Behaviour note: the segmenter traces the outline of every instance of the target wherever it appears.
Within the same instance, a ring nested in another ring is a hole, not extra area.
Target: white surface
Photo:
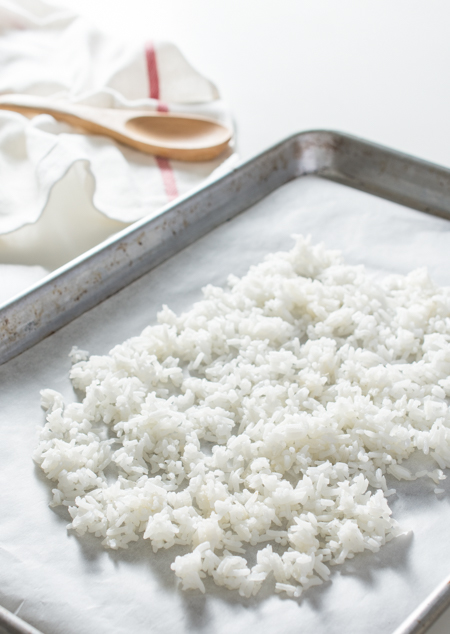
[[[432,481],[390,482],[400,494],[391,501],[396,519],[413,534],[394,540],[377,554],[365,553],[334,569],[331,582],[307,591],[299,602],[268,593],[248,600],[210,584],[207,597],[196,591],[181,593],[168,566],[178,552],[173,549],[153,554],[148,542],[133,543],[127,551],[105,551],[93,536],[78,538],[65,532],[68,517],[64,510],[48,508],[51,487],[30,459],[37,440],[36,428],[45,418],[39,407],[39,389],[49,387],[62,392],[69,400],[74,395],[67,376],[70,364],[67,355],[74,343],[94,353],[105,353],[114,345],[154,321],[156,312],[164,302],[176,311],[185,309],[200,296],[200,287],[208,283],[224,285],[228,272],[240,275],[267,253],[292,246],[291,233],[311,233],[314,241],[324,240],[329,247],[342,249],[348,263],[365,263],[372,271],[405,273],[415,267],[427,265],[437,283],[450,284],[450,271],[440,263],[450,247],[450,223],[336,184],[309,177],[288,184],[230,222],[224,224],[125,289],[20,356],[1,366],[2,406],[0,413],[0,506],[3,515],[0,530],[0,603],[48,634],[148,634],[202,634],[206,632],[242,634],[247,632],[295,634],[390,634],[447,574],[450,557],[448,526],[450,519],[450,480],[443,481],[445,495],[437,499]]]

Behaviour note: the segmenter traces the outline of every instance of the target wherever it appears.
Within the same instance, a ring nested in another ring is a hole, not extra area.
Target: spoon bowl
[[[212,120],[191,117],[182,118],[176,115],[165,114],[165,116],[153,116],[143,115],[128,119],[123,126],[130,135],[146,139],[156,145],[164,145],[168,147],[190,149],[198,149],[216,146],[229,143],[230,133],[225,127]]]

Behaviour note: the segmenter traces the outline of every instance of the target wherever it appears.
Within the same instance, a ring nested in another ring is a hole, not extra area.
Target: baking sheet
[[[438,284],[450,284],[447,254],[450,248],[450,222],[314,177],[307,177],[288,183],[239,216],[216,229],[127,288],[23,354],[0,367],[1,404],[0,419],[0,603],[47,634],[130,633],[152,632],[170,634],[201,632],[267,632],[331,634],[390,634],[448,573],[450,566],[450,541],[447,536],[450,519],[450,482],[443,483],[446,494],[438,499],[433,493],[433,482],[396,483],[398,497],[392,502],[396,519],[412,533],[391,542],[377,554],[365,553],[333,570],[331,582],[307,591],[299,601],[266,592],[248,600],[209,583],[208,594],[180,591],[169,565],[180,551],[172,549],[154,555],[148,542],[142,540],[119,552],[105,551],[93,536],[77,537],[64,530],[69,518],[65,510],[48,508],[51,486],[30,459],[37,440],[37,429],[45,420],[39,405],[39,390],[47,386],[60,391],[69,399],[75,398],[68,377],[70,363],[67,354],[74,344],[93,353],[105,353],[115,344],[139,332],[154,319],[163,302],[179,312],[201,297],[201,287],[208,283],[223,285],[228,273],[244,274],[250,264],[259,262],[267,252],[291,248],[293,233],[311,234],[314,242],[323,241],[329,247],[343,250],[347,263],[363,263],[379,276],[387,272],[405,273],[419,266],[426,266]]]

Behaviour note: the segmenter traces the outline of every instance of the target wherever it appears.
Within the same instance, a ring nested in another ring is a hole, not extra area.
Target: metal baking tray
[[[9,376],[21,379],[24,365],[36,364],[36,370],[48,362],[49,347],[55,333],[84,313],[123,289],[135,288],[132,283],[211,232],[250,208],[292,183],[313,177],[321,182],[334,182],[408,208],[406,212],[420,224],[421,220],[414,210],[450,220],[450,170],[347,135],[328,131],[312,131],[297,134],[254,158],[227,175],[166,207],[154,218],[140,221],[58,270],[42,282],[0,308],[0,362]],[[427,596],[426,588],[437,588],[401,626],[399,617],[372,631],[391,633],[397,625],[396,634],[423,634],[450,603],[449,579],[436,586],[442,575],[431,584],[422,584],[414,597],[415,605]],[[82,334],[94,318],[98,334],[102,331],[97,319],[112,323],[121,304],[120,293],[103,304],[103,316],[74,322],[73,336]],[[11,632],[34,631],[16,615],[0,610],[0,626]],[[213,624],[194,619],[194,627],[191,623],[188,631],[212,631]],[[358,257],[358,236],[356,232],[349,244],[348,252]],[[313,590],[310,597],[323,608],[327,598]],[[185,293],[185,279],[182,286],[173,285],[172,300]],[[29,619],[46,632],[45,619],[38,616]],[[313,631],[335,632],[326,620]],[[450,232],[450,226],[441,220],[433,231]],[[324,204],[306,191],[305,203],[312,200],[317,207]],[[374,207],[369,224],[386,211]],[[253,261],[245,256],[242,245],[236,245],[246,266]],[[176,275],[176,267],[155,270],[163,271],[162,275]],[[379,565],[384,567],[394,551],[387,545],[388,553]],[[379,245],[388,260],[393,247]],[[403,617],[411,610],[411,602],[398,613]],[[149,292],[159,293],[158,283],[154,282]],[[438,273],[443,260],[438,258],[435,269]],[[385,233],[391,220],[383,218]],[[334,196],[332,188],[327,190],[325,197]],[[411,251],[415,246],[406,244],[402,248]],[[192,259],[194,252],[187,250],[187,257]],[[394,220],[392,233],[399,229]],[[360,631],[351,629],[350,621],[346,632]],[[129,301],[131,296],[122,298],[122,303]],[[111,339],[114,343],[121,340],[119,336]],[[38,341],[43,343],[28,352]],[[365,555],[365,566],[371,564]],[[320,222],[316,228],[320,236]],[[26,610],[21,610],[28,621]],[[142,293],[142,286],[135,292]],[[374,240],[378,234],[374,228]],[[238,600],[241,607],[246,603]]]

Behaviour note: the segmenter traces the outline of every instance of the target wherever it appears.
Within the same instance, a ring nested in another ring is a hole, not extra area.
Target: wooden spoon
[[[226,149],[232,136],[231,131],[219,123],[206,117],[139,110],[102,108],[78,104],[60,104],[51,99],[27,95],[9,94],[0,96],[0,109],[10,110],[27,115],[46,113],[52,115],[55,119],[63,121],[94,134],[102,134],[149,154],[185,161],[201,161],[213,159]]]

